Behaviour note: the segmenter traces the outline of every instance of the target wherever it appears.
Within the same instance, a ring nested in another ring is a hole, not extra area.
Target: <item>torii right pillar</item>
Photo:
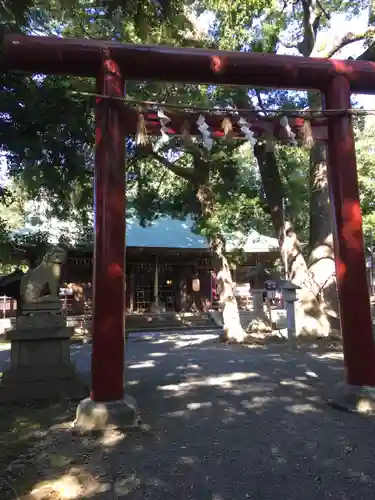
[[[360,410],[361,399],[353,394],[361,392],[363,401],[363,390],[358,388],[375,388],[375,346],[373,333],[369,293],[366,272],[361,210],[359,196],[355,147],[351,115],[344,112],[329,115],[328,176],[333,217],[333,225],[335,248],[335,260],[340,313],[347,384],[351,388],[349,400],[346,396],[345,405],[354,410]],[[347,110],[351,108],[351,91],[349,81],[343,76],[335,76],[325,90],[325,106],[327,110]]]

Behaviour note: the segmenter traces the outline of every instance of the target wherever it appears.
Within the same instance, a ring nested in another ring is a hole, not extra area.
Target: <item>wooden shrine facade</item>
[[[140,248],[136,247],[127,247],[126,255],[125,311],[129,313],[145,313],[150,311],[157,295],[160,307],[166,311],[185,312],[196,310],[204,311],[212,307],[215,300],[216,285],[209,250],[203,249]],[[63,273],[63,282],[68,283],[74,283],[82,286],[84,291],[89,290],[93,279],[93,256],[91,251],[83,251],[70,249]],[[274,262],[278,256],[278,251],[247,254],[242,266],[234,273],[241,281],[241,276],[245,275],[248,269],[260,263]],[[199,289],[193,290],[198,287],[193,285],[193,280],[199,280]],[[78,307],[76,314],[81,312]]]

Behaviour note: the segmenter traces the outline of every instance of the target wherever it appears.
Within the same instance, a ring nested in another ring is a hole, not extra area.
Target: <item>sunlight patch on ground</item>
[[[104,434],[101,436],[100,443],[103,446],[108,447],[112,447],[117,446],[120,442],[124,440],[126,436],[126,434],[120,431],[109,429],[110,430],[105,430]]]
[[[175,392],[182,391],[188,391],[192,389],[197,387],[218,386],[224,388],[231,388],[233,382],[241,381],[254,378],[259,378],[259,374],[250,372],[247,373],[243,372],[237,372],[229,374],[214,376],[210,376],[205,378],[199,379],[193,379],[186,382],[182,382],[178,384],[171,384],[157,387],[158,390]]]
[[[311,389],[311,386],[308,385],[301,382],[297,380],[291,379],[280,380],[280,385],[285,386],[291,386],[295,388],[302,389],[307,389],[307,390]]]
[[[195,465],[197,462],[198,461],[196,457],[188,456],[181,456],[179,460],[177,461],[181,464],[188,465]]]
[[[193,403],[188,403],[187,405],[187,409],[192,410],[196,410],[202,408],[207,408],[212,407],[212,402],[197,402]]]
[[[310,404],[295,404],[286,407],[286,410],[294,414],[303,414],[309,412],[320,412],[321,410]]]
[[[249,400],[242,400],[240,404],[246,409],[251,409],[260,408],[264,406],[266,404],[270,402],[275,399],[273,397],[261,396],[257,396]]]
[[[210,334],[204,333],[206,334],[185,335],[187,334],[181,335],[172,335],[164,337],[153,342],[153,344],[162,344],[164,343],[173,342],[177,348],[182,348],[191,345],[196,345],[201,344],[209,340],[217,339],[220,336],[217,334]]]
[[[96,497],[104,493],[109,494],[108,498],[119,498],[130,493],[139,487],[140,483],[140,479],[134,474],[130,476],[118,479],[115,483],[105,482],[101,482],[91,474],[79,468],[74,468],[68,473],[56,480],[46,481],[42,482],[35,486],[28,496],[27,500],[78,500],[84,498],[89,498]]]
[[[129,380],[125,383],[129,386],[134,386],[139,384],[139,380]]]
[[[0,343],[0,351],[5,351],[10,350],[11,346],[11,343]]]
[[[129,365],[128,368],[131,369],[138,369],[147,368],[151,368],[155,367],[155,361],[153,360],[148,360],[146,361],[145,361]]]
[[[277,385],[273,382],[265,382],[263,380],[261,384],[257,383],[256,385],[242,385],[241,387],[237,387],[230,390],[230,394],[237,396],[246,395],[260,392],[263,394],[267,392],[271,392],[275,390]]]
[[[192,369],[201,370],[201,367],[199,365],[188,363],[190,364],[184,365],[180,365],[175,368],[178,370]]]
[[[46,498],[58,498],[62,500],[75,500],[82,497],[83,489],[77,476],[66,475],[57,480],[45,482],[35,487],[30,493],[31,499],[34,500],[43,500]]]
[[[327,352],[329,353],[320,354],[314,353],[310,353],[310,356],[317,359],[324,360],[343,360],[344,358],[343,352]]]

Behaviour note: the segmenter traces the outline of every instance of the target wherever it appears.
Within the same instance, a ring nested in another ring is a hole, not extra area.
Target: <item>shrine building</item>
[[[215,297],[215,275],[212,269],[209,246],[206,238],[193,232],[191,219],[182,220],[166,217],[155,220],[147,227],[141,227],[136,219],[127,221],[126,234],[126,313],[144,313],[150,311],[151,305],[157,300],[160,306],[167,311],[184,312],[194,310],[204,311],[211,307]],[[278,239],[260,235],[257,231],[252,231],[247,235],[236,233],[226,236],[226,245],[227,253],[242,252],[241,265],[233,270],[233,280],[239,283],[243,282],[248,272],[258,264],[272,264],[279,256]],[[63,275],[64,282],[71,282],[84,284],[91,283],[93,278],[93,250],[72,248],[69,252]]]

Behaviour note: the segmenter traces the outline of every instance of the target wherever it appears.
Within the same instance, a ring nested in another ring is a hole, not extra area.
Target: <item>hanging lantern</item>
[[[192,290],[195,292],[199,292],[200,290],[200,282],[199,278],[194,278],[192,281]]]

